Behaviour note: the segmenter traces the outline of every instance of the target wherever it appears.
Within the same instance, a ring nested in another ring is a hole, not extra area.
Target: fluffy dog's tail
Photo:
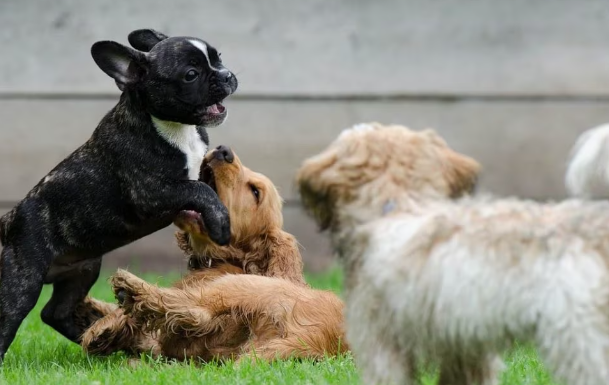
[[[571,152],[571,155],[566,174],[565,180],[567,189],[571,195],[587,198],[609,198],[609,124],[605,124],[588,130],[581,134]]]

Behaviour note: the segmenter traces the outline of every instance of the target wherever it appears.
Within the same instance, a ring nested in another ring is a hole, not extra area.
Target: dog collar
[[[395,201],[391,199],[389,200],[387,200],[383,206],[382,211],[382,215],[384,216],[392,212],[396,207]]]
[[[194,270],[201,270],[206,268],[210,268],[212,264],[212,259],[210,258],[197,256],[195,255],[191,255],[188,261],[188,265],[189,269]]]

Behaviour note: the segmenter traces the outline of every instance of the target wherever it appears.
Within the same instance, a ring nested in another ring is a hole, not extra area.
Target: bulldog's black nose
[[[227,163],[232,163],[234,160],[234,155],[230,147],[223,145],[221,145],[216,148],[215,154],[215,158],[219,160],[229,162]]]

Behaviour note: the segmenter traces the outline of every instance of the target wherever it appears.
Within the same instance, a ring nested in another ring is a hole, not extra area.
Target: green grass
[[[41,298],[35,309],[24,322],[15,341],[6,357],[5,366],[0,371],[0,384],[20,385],[75,384],[100,385],[105,384],[208,384],[355,384],[359,383],[359,377],[351,355],[327,359],[321,362],[306,362],[284,361],[271,364],[261,363],[255,365],[245,364],[237,367],[229,363],[224,365],[210,364],[202,367],[194,362],[160,362],[144,356],[144,364],[130,366],[127,356],[120,354],[102,358],[86,356],[78,346],[67,341],[40,321],[39,313],[50,294],[50,287],[45,287]],[[502,385],[552,385],[551,381],[533,349],[526,347],[518,347],[506,357],[508,368],[502,377]],[[339,292],[342,278],[339,270],[334,269],[325,274],[306,277],[313,286]],[[105,278],[98,280],[91,293],[94,297],[111,301],[113,297]],[[143,277],[148,280],[165,286],[179,277],[178,273],[163,277],[149,274]],[[422,377],[421,384],[434,385],[436,376],[432,373]]]

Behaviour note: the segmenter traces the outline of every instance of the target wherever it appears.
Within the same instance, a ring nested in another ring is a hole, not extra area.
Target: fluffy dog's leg
[[[13,340],[21,323],[35,305],[41,292],[45,275],[52,259],[50,252],[45,255],[43,247],[37,244],[33,238],[28,240],[33,242],[20,249],[15,249],[10,245],[5,245],[0,258],[0,364],[3,360],[5,353]]]
[[[362,377],[362,383],[366,384],[383,385],[391,385],[404,384],[408,385],[416,383],[414,360],[409,353],[401,351],[396,347],[378,342],[375,346],[368,346],[364,356],[355,356],[356,361],[361,371]]]
[[[365,305],[369,298],[375,298],[369,293],[353,291],[348,293],[345,312],[347,326],[346,331],[346,338],[353,352],[356,365],[360,371],[363,384],[383,385],[388,384],[416,384],[417,367],[413,352],[407,347],[399,346],[397,339],[391,332],[397,322],[390,316],[379,317],[379,314],[388,314],[384,311],[377,309],[370,311]],[[404,333],[410,332],[406,327]]]
[[[580,135],[571,153],[571,159],[568,166],[565,181],[568,190],[572,195],[586,197],[605,198],[609,197],[609,125],[603,125],[587,131]]]
[[[440,370],[440,377],[438,385],[495,385],[499,384],[499,379],[498,374],[503,369],[503,365],[499,356],[495,355],[489,355],[485,357],[467,359],[461,356],[451,357],[444,358],[441,363]]]
[[[537,346],[541,357],[557,380],[561,380],[566,384],[591,385],[609,383],[609,316],[601,311],[587,312],[573,313],[573,318],[556,321],[552,324],[548,323],[538,331]]]

